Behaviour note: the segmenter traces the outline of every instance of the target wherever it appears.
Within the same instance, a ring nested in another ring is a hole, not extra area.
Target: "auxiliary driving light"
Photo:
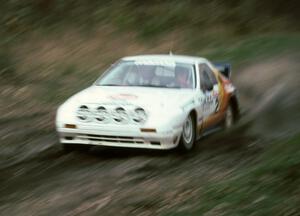
[[[156,133],[156,129],[154,128],[141,128],[140,131],[143,132],[147,132]]]
[[[138,107],[140,108],[136,108],[134,111],[133,121],[139,123],[143,123],[147,120],[147,116],[146,111],[142,108]]]
[[[65,124],[65,128],[74,129],[78,128],[77,127],[75,124]]]

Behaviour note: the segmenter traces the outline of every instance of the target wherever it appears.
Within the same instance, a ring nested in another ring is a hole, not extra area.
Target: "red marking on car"
[[[213,91],[213,96],[218,96],[218,92],[216,90],[214,93]]]
[[[116,94],[118,95],[114,95],[108,96],[112,99],[135,99],[138,97],[136,95],[130,94]]]

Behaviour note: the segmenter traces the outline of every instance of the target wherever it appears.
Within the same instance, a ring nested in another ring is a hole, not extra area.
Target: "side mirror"
[[[221,70],[221,72],[225,77],[230,78],[231,72],[231,70],[230,65],[226,65],[223,70],[222,72]]]
[[[219,72],[223,74],[223,75],[229,79],[231,75],[231,64],[229,63],[215,62],[214,65]]]

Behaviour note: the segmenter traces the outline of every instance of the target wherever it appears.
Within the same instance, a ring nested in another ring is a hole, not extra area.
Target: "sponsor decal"
[[[219,97],[216,97],[215,100],[216,110],[215,108],[215,113],[219,111],[220,105],[219,101]]]
[[[215,92],[211,93],[207,93],[206,92],[205,97],[202,103],[202,109],[204,113],[218,112],[220,104],[219,100],[219,96],[218,92]]]
[[[203,117],[202,116],[198,118],[198,121],[199,123],[203,121]]]

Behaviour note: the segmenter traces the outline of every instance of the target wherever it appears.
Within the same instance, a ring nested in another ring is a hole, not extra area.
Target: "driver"
[[[154,67],[150,65],[142,65],[139,69],[140,76],[140,80],[139,81],[140,85],[152,85],[153,83],[153,79],[155,75],[154,72]]]
[[[190,86],[188,78],[189,78],[189,72],[190,72],[188,68],[182,66],[178,66],[178,64],[175,68],[175,79],[176,85],[180,87],[181,88],[188,88],[192,87]]]
[[[127,73],[127,76],[124,82],[124,85],[128,85],[131,86],[135,85],[139,85],[139,74],[137,66],[133,66],[135,67],[131,67]]]

